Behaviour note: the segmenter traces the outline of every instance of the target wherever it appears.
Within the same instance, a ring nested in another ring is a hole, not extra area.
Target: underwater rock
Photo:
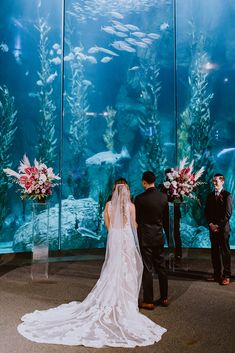
[[[61,235],[61,245],[62,249],[89,248],[100,248],[105,247],[106,239],[105,231],[103,221],[102,223],[99,234],[97,234],[98,220],[98,203],[90,198],[86,198],[77,200],[72,197],[74,196],[69,196],[68,198],[62,201]],[[14,235],[13,246],[13,251],[30,251],[32,247],[32,228],[33,224],[31,220],[20,227],[18,229]],[[59,205],[57,204],[50,208],[49,229],[49,245],[50,249],[58,249],[58,223]],[[42,212],[40,216],[41,218],[41,222],[46,228],[46,212]]]
[[[198,227],[194,227],[182,222],[180,226],[180,230],[182,242],[182,246],[188,248],[210,248],[210,243],[209,232],[207,228],[202,226]]]

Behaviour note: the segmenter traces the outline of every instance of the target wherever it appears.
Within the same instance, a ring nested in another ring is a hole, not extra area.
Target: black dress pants
[[[228,278],[232,277],[231,276],[231,258],[229,240],[229,235],[221,234],[222,233],[219,233],[215,234],[210,234],[211,248],[211,258],[214,271],[214,277],[216,278],[220,278],[222,273],[222,264],[223,266],[223,277]]]
[[[180,219],[181,217],[180,206],[176,204],[174,206],[174,233],[175,251],[175,257],[182,257],[182,244],[180,232]]]
[[[160,291],[160,295],[161,299],[166,299],[168,294],[168,281],[167,274],[165,269],[163,253],[164,251],[164,245],[152,247],[146,246],[141,245],[141,253],[143,261],[144,267],[142,284],[143,282],[143,299],[145,303],[153,303],[154,298],[153,287],[153,271],[155,270],[158,276],[159,282]]]

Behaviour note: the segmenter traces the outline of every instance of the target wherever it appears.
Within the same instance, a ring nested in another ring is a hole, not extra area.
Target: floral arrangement
[[[197,172],[193,174],[193,168],[194,162],[193,160],[187,168],[187,158],[186,158],[180,161],[180,165],[178,169],[172,168],[166,175],[167,180],[163,184],[163,191],[166,192],[170,201],[182,201],[185,196],[191,198],[198,199],[193,193],[198,185],[204,184],[204,182],[198,181],[204,171],[204,166]]]
[[[24,199],[28,197],[35,200],[39,202],[44,202],[46,198],[52,194],[52,189],[56,184],[53,180],[60,180],[60,177],[54,174],[52,168],[49,168],[43,163],[38,162],[35,158],[33,167],[31,166],[28,158],[25,154],[23,159],[20,163],[20,165],[18,169],[19,173],[18,173],[13,170],[9,168],[3,169],[5,173],[9,176],[13,177],[15,182],[20,185],[22,189],[21,194],[21,198]]]

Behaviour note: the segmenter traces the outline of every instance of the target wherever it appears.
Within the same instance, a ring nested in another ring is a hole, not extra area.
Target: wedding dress
[[[137,235],[132,223],[130,210],[131,206],[129,192],[124,184],[118,184],[114,192],[112,199],[108,204],[108,214],[110,218],[110,225],[108,237],[106,254],[100,277],[95,286],[83,302],[74,301],[48,310],[35,311],[22,317],[23,322],[18,327],[18,332],[31,341],[45,343],[69,345],[81,345],[98,348],[106,346],[117,347],[130,347],[150,345],[160,340],[166,329],[158,325],[139,312],[138,305],[138,298],[141,282],[143,267],[138,245]]]

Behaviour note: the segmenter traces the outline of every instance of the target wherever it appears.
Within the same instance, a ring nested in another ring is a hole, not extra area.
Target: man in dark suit
[[[231,193],[223,189],[224,180],[224,176],[221,174],[215,174],[213,178],[214,191],[210,193],[207,198],[205,209],[205,216],[209,226],[211,246],[211,255],[212,263],[214,271],[214,275],[206,280],[218,282],[223,285],[227,285],[230,283],[231,273],[231,259],[229,242],[230,232],[230,227],[229,220],[232,214],[232,198]],[[222,274],[222,265],[223,264],[223,277]],[[221,258],[223,260],[221,265]]]
[[[142,180],[142,184],[145,191],[135,198],[136,216],[137,228],[141,254],[142,256],[144,266],[143,277],[143,302],[139,307],[150,310],[154,309],[153,286],[153,268],[158,275],[160,290],[160,299],[154,303],[164,306],[168,306],[168,280],[163,258],[164,247],[163,226],[168,232],[168,224],[169,220],[167,196],[156,189],[154,183],[156,178],[153,172],[149,171],[143,172]]]

